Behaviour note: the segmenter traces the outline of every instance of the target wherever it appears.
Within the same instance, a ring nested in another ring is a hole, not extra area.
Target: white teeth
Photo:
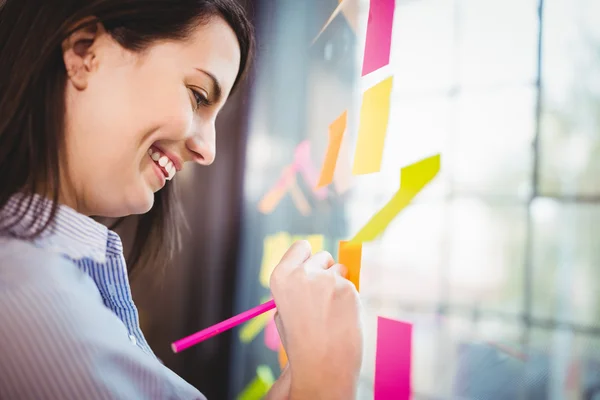
[[[176,170],[173,165],[168,171],[168,178],[166,179],[171,180],[173,178],[176,172]]]
[[[153,151],[151,148],[148,152],[153,161],[157,162],[160,166],[164,168],[168,175],[166,179],[170,180],[173,178],[177,171],[172,161],[167,157],[163,155],[158,151]]]

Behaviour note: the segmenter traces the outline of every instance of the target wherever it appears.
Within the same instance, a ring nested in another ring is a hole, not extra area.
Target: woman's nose
[[[213,163],[216,156],[216,148],[215,137],[214,133],[207,135],[196,135],[187,139],[186,144],[188,150],[192,153],[193,161],[203,165],[207,166]]]

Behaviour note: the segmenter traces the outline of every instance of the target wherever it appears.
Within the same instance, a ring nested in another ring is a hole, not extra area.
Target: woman
[[[89,216],[114,217],[142,214],[132,255],[134,265],[165,259],[162,255],[173,249],[171,228],[175,225],[169,193],[170,182],[187,163],[211,164],[215,157],[215,118],[244,74],[253,48],[253,32],[241,7],[233,0],[7,0],[0,9],[0,164],[3,170],[0,192],[0,399],[196,399],[205,397],[157,361],[140,330],[137,311],[131,297],[120,237]],[[277,323],[290,363],[268,395],[273,399],[353,399],[362,352],[357,292],[343,277],[345,267],[335,264],[328,253],[311,254],[308,243],[299,241],[290,248],[272,274],[271,290],[278,306]]]

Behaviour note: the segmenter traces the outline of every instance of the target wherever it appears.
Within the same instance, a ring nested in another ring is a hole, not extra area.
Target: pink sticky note
[[[275,322],[273,318],[271,318],[264,330],[264,339],[266,347],[273,351],[278,351],[281,345],[281,343],[278,331]]]
[[[392,33],[393,19],[395,7],[395,0],[370,0],[370,5],[366,37],[366,41],[363,62],[362,76],[366,75],[388,64],[390,59],[390,54]]]
[[[316,189],[319,181],[319,173],[313,164],[310,155],[310,142],[306,140],[298,145],[295,151],[294,159],[294,163],[298,171],[302,174],[303,178],[306,182],[313,190],[314,195],[320,200],[323,200],[327,198],[327,189],[325,188]]]
[[[411,358],[412,324],[393,320],[378,316],[377,333],[376,359],[374,388],[374,400],[409,400],[411,395]]]

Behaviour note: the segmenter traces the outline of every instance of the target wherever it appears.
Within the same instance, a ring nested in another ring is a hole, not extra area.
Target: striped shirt
[[[14,227],[0,231],[0,399],[206,399],[197,390],[160,363],[149,346],[139,326],[138,312],[132,298],[121,241],[118,235],[99,223],[65,206],[59,206],[55,224],[40,236],[31,240],[16,239],[35,227],[33,215],[49,215],[51,202],[36,196],[32,208]],[[0,219],[4,222],[14,217],[21,206],[18,196],[14,196],[0,212]]]

